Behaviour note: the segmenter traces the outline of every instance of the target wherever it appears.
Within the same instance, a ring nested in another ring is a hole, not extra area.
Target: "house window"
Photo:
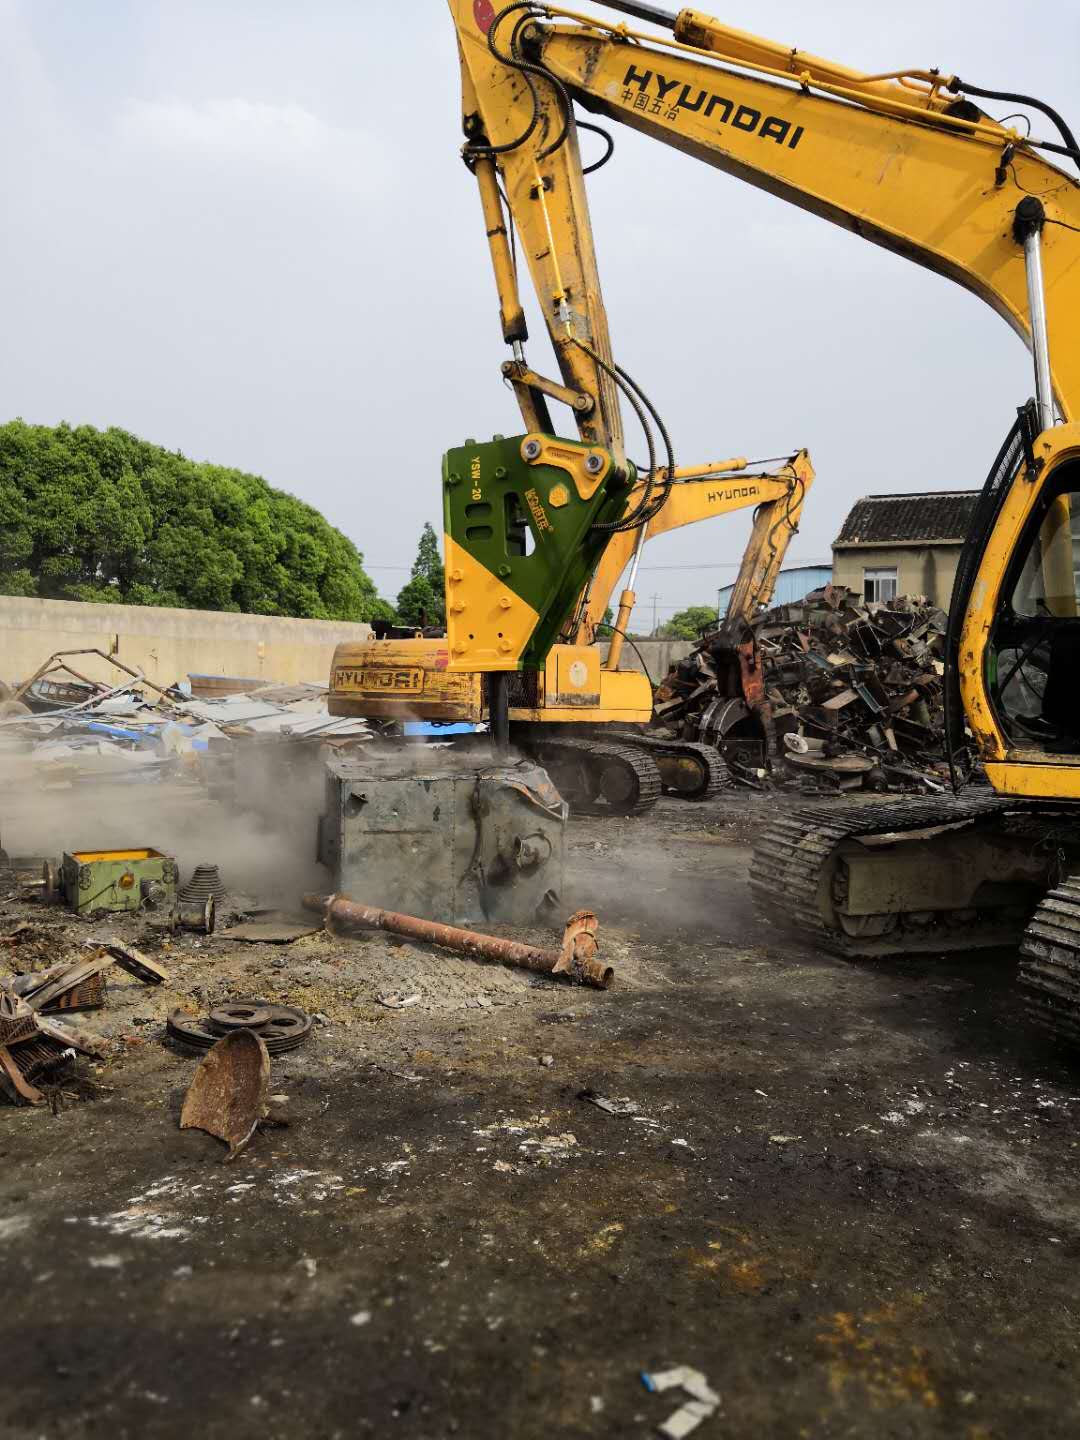
[[[864,569],[864,600],[868,602],[883,602],[895,599],[897,595],[897,568]]]

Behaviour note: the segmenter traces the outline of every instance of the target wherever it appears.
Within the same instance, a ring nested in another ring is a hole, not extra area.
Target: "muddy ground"
[[[749,838],[768,811],[761,803],[730,796],[700,808],[665,800],[646,821],[572,821],[568,902],[595,904],[617,984],[602,994],[387,942],[313,937],[283,948],[189,937],[161,952],[173,980],[157,992],[117,973],[106,1010],[83,1018],[115,1051],[104,1066],[79,1065],[59,1113],[7,1108],[0,1115],[0,1243],[5,1281],[0,1433],[10,1440],[179,1437],[646,1437],[679,1401],[645,1391],[638,1372],[683,1363],[701,1369],[723,1401],[697,1433],[704,1437],[1066,1437],[1080,1427],[1076,1262],[1080,1247],[1080,1185],[1072,1120],[1080,1082],[1068,1056],[1026,1033],[1011,991],[1014,956],[857,967],[798,948],[755,918],[745,881]],[[303,1047],[274,1061],[272,1088],[291,1125],[266,1132],[231,1166],[215,1139],[176,1127],[193,1061],[161,1043],[168,1008],[249,994],[293,1002],[325,1016]],[[35,928],[23,943],[0,948],[0,971],[62,954],[118,926],[83,924],[10,895],[0,906],[0,933],[29,918]],[[610,1114],[580,1097],[585,1089],[633,1103],[630,1113]],[[390,990],[421,997],[402,1011],[378,1003]]]

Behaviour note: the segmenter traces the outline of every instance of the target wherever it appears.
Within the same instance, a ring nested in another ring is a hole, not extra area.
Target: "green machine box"
[[[174,906],[178,874],[175,860],[152,848],[85,851],[64,854],[61,862],[60,889],[67,904],[79,915],[98,911],[136,911],[144,899],[151,899],[167,908]]]

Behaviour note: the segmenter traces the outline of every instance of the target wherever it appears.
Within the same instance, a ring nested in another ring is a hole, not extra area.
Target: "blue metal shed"
[[[776,606],[798,602],[806,595],[831,581],[832,570],[830,565],[807,565],[784,569],[779,573],[774,594],[770,604]],[[719,613],[721,618],[725,615],[734,585],[727,585],[718,592]]]

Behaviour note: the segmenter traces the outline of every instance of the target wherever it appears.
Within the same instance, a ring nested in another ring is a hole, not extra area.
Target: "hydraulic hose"
[[[954,76],[949,85],[950,91],[954,93],[961,91],[969,95],[1010,104],[1018,104],[1035,109],[1044,114],[1056,126],[1064,142],[1064,148],[1046,146],[1068,155],[1080,169],[1080,147],[1068,124],[1056,109],[1035,97],[1018,93],[992,90],[977,87]]]

